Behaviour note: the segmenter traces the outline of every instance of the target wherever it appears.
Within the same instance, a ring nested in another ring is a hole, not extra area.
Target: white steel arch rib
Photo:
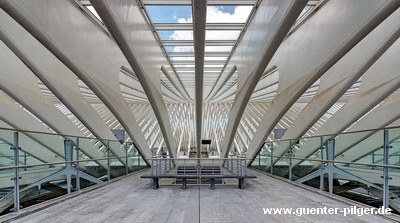
[[[83,142],[87,155],[93,157],[104,155],[104,147],[98,139],[115,140],[112,129],[126,130],[124,142],[133,142],[144,157],[150,157],[167,148],[171,157],[187,155],[186,151],[201,147],[201,139],[212,139],[210,148],[223,158],[238,151],[253,159],[263,144],[274,138],[273,128],[287,129],[282,139],[296,139],[304,137],[400,126],[398,90],[400,86],[398,58],[400,27],[400,0],[330,0],[310,1],[304,0],[188,1],[128,0],[124,1],[102,0],[85,1],[3,0],[0,4],[0,60],[0,87],[3,91],[0,96],[0,127],[20,130],[97,138]],[[380,132],[374,131],[357,135],[353,139],[340,136],[343,142],[337,145],[338,160],[366,160],[365,155],[377,149],[374,145],[360,153],[367,140],[380,138]],[[56,140],[45,142],[34,133],[24,136],[24,145],[32,144],[38,149],[30,154],[45,162],[60,159],[64,150]],[[188,17],[162,22],[151,8],[166,9],[171,5],[175,8],[186,8]],[[315,156],[319,143],[315,140],[301,139],[295,150],[299,157]],[[240,8],[247,10],[241,21],[214,21],[210,12],[218,12],[233,19]],[[279,156],[285,155],[290,145],[281,144],[273,153]],[[125,156],[125,150],[115,143],[112,148],[114,155]],[[228,12],[215,4],[233,7],[233,12]],[[190,33],[181,39],[174,37],[183,32]],[[394,130],[391,140],[397,140],[398,135]],[[89,7],[99,13],[99,17],[89,11]],[[227,32],[236,32],[237,37],[233,38]],[[210,38],[212,31],[220,36]],[[300,165],[301,161],[293,161],[293,165]],[[49,151],[42,158],[37,155]],[[4,141],[12,139],[8,135]]]
[[[319,10],[305,23],[293,33],[283,42],[272,63],[277,65],[280,73],[279,89],[272,104],[263,118],[262,124],[266,130],[257,132],[250,145],[251,150],[248,155],[254,157],[262,146],[271,131],[294,102],[316,81],[349,51],[392,13],[399,7],[400,1],[377,1],[372,3],[363,1],[329,1]],[[326,27],[327,31],[318,36],[309,36],[305,42],[301,41],[297,38],[304,38],[305,32],[310,35],[322,26]],[[345,10],[340,11],[341,16],[337,14],[337,7],[344,4],[346,5]],[[291,48],[291,41],[295,41],[298,47]],[[330,36],[335,35],[334,40],[320,35]],[[346,19],[343,19],[347,16],[352,18],[351,23]],[[319,16],[321,13],[325,20],[323,23]],[[291,61],[290,66],[286,61]],[[294,60],[290,57],[298,58]],[[308,56],[304,55],[307,51]],[[319,39],[312,39],[316,37]]]
[[[53,1],[48,4],[33,4],[33,2],[19,2],[3,1],[1,7],[17,21],[73,72],[98,96],[113,113],[124,127],[141,153],[145,157],[150,157],[150,152],[148,146],[135,121],[121,94],[119,86],[118,78],[114,78],[118,73],[121,66],[127,64],[121,53],[113,46],[116,43],[106,35],[77,8],[72,2],[66,1]],[[57,13],[59,18],[74,18],[70,20],[61,20],[35,21],[34,18],[41,18],[33,14],[49,7],[60,10],[56,11],[49,10],[48,13]],[[81,16],[81,24],[86,29],[80,29],[72,23]],[[72,39],[74,39],[74,44],[72,48],[70,44]],[[107,51],[104,51],[106,45],[110,46]],[[33,8],[40,9],[36,11],[28,10]],[[83,41],[89,37],[97,37]],[[47,32],[44,32],[44,25],[45,25]],[[85,54],[80,53],[85,49]],[[70,16],[71,12],[75,16]],[[97,58],[97,60],[92,60],[92,58]],[[74,32],[77,27],[78,31]],[[92,56],[87,55],[89,52]]]
[[[33,39],[28,42],[26,36],[29,36],[22,28],[14,27],[14,30],[9,30],[13,33],[13,41],[8,35],[3,29],[0,30],[0,34],[3,41],[21,60],[28,68],[52,90],[56,95],[93,134],[96,138],[107,140],[115,140],[115,137],[93,109],[80,93],[76,77],[62,64],[55,58],[44,48]],[[111,150],[117,156],[123,156],[124,152],[121,150]],[[14,40],[18,39],[22,45],[23,43],[26,50],[23,50]],[[60,134],[75,135],[80,136],[76,133],[67,133],[63,132]],[[60,77],[64,78],[62,82],[56,80]],[[125,163],[124,159],[120,159],[121,163]],[[5,22],[6,18],[3,17],[1,21]],[[9,24],[4,27],[11,27]],[[19,40],[23,36],[23,41]],[[28,52],[32,55],[29,55],[25,52]],[[92,114],[90,115],[83,115],[85,114]],[[23,76],[26,77],[27,73]],[[41,66],[44,70],[40,68]]]
[[[159,80],[159,76],[155,78],[155,74],[160,75],[154,67],[155,66],[150,67],[146,62],[150,62],[141,60],[135,52],[138,49],[142,50],[145,48],[151,52],[156,54],[154,45],[150,45],[139,46],[140,42],[144,43],[139,35],[144,35],[148,38],[152,37],[150,30],[141,30],[140,34],[139,32],[132,33],[129,24],[137,23],[137,21],[129,21],[129,17],[123,17],[124,13],[130,13],[137,16],[136,19],[140,21],[139,19],[142,18],[142,23],[145,22],[141,15],[137,15],[140,11],[139,5],[125,5],[125,3],[111,2],[107,3],[106,1],[99,0],[97,1],[92,1],[93,6],[95,7],[119,45],[120,49],[124,54],[138,78],[152,106],[165,140],[171,158],[174,158],[176,153],[176,148],[175,139],[173,138],[171,126],[168,117],[167,111],[165,107],[164,101],[160,92],[160,88],[154,83],[159,83],[153,79]],[[126,11],[129,6],[130,10]],[[123,11],[119,10],[121,9],[126,9]],[[156,57],[161,58],[157,54]],[[161,69],[162,65],[158,67]]]

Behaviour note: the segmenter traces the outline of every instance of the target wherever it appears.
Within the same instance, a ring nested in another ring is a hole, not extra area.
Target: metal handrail
[[[301,160],[306,161],[326,162],[335,163],[348,164],[366,166],[381,167],[396,168],[400,168],[400,165],[393,165],[377,164],[361,163],[342,161],[327,160],[321,159],[314,159],[302,158],[283,156],[275,156],[267,155],[264,157],[286,158],[289,159]]]
[[[0,167],[0,170],[13,169],[20,168],[33,167],[42,166],[55,165],[71,163],[76,163],[92,161],[105,160],[116,159],[127,158],[132,157],[137,158],[137,156],[124,156],[120,157],[115,157],[105,158],[91,159],[79,160],[71,161],[67,161],[48,163],[34,164],[26,165],[10,166],[4,167]]]
[[[350,131],[346,132],[336,133],[321,135],[316,135],[303,137],[293,138],[284,139],[280,139],[268,141],[264,142],[267,143],[276,143],[288,141],[293,140],[311,139],[315,138],[326,137],[330,136],[333,138],[337,136],[344,135],[346,135],[355,133],[378,132],[376,131],[387,130],[396,129],[400,128],[400,126],[394,126],[392,127],[379,128],[364,130]]]
[[[293,157],[283,156],[275,156],[267,155],[264,157],[285,158],[299,160],[308,161],[325,162],[345,164],[348,164],[364,166],[382,167],[395,168],[399,168],[400,170],[400,165],[392,165],[378,164],[360,163],[343,161],[339,161],[319,159],[313,159]],[[104,160],[116,159],[133,157],[137,158],[137,156],[124,156],[120,157],[101,158],[95,159],[88,159],[82,160],[68,161],[48,163],[36,164],[26,165],[10,166],[4,167],[0,167],[0,170],[2,170],[20,168],[35,167],[40,166],[57,165],[71,163],[76,163],[93,161]],[[210,161],[217,160],[252,160],[249,158],[147,158],[150,160],[212,160]]]
[[[252,158],[146,158],[149,160],[232,160],[230,159],[235,160],[252,160]]]

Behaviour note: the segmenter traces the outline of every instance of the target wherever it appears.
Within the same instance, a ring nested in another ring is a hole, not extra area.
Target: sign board
[[[123,142],[125,137],[125,130],[112,130],[113,133],[117,139],[121,142]]]
[[[211,144],[211,140],[202,140],[202,144],[205,145],[210,145]]]
[[[275,139],[281,139],[285,133],[287,129],[274,129],[274,133]]]

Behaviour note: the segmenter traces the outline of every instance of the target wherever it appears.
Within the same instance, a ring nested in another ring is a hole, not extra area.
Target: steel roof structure
[[[202,148],[201,140],[210,138],[213,155],[226,158],[234,152],[254,158],[267,141],[275,140],[274,129],[286,130],[281,140],[400,126],[400,64],[398,60],[400,56],[400,0],[321,0],[317,1],[295,0],[162,0],[127,0],[123,1],[103,0],[74,0],[48,1],[0,0],[0,128],[109,140],[116,140],[112,130],[125,130],[125,141],[132,142],[145,159],[165,150],[171,158],[184,156],[193,148]],[[28,144],[38,149],[28,152],[40,162],[53,162],[57,156],[62,157],[62,152],[38,137],[30,137]],[[88,142],[82,150],[88,157],[95,157],[99,150],[98,142]],[[314,146],[297,151],[300,156],[310,156],[316,151]],[[188,18],[173,18],[175,10],[187,11]],[[359,154],[359,160],[365,153],[357,153],[361,148],[354,146],[352,154]],[[6,144],[6,136],[0,132],[0,139]],[[124,155],[120,150],[113,150],[114,155]],[[287,149],[282,149],[276,155],[283,156]],[[97,165],[106,166],[105,162],[99,161]]]

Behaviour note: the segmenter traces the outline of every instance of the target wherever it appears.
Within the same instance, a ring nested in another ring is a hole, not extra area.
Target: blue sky
[[[147,11],[150,16],[153,23],[177,23],[179,18],[183,18],[187,19],[192,17],[192,10],[191,6],[146,6]]]
[[[155,6],[146,6],[147,11],[150,16],[153,23],[177,23],[179,18],[183,18],[187,20],[192,17],[192,10],[191,6],[159,6],[153,5]],[[218,10],[224,13],[234,14],[236,6],[215,6]]]

